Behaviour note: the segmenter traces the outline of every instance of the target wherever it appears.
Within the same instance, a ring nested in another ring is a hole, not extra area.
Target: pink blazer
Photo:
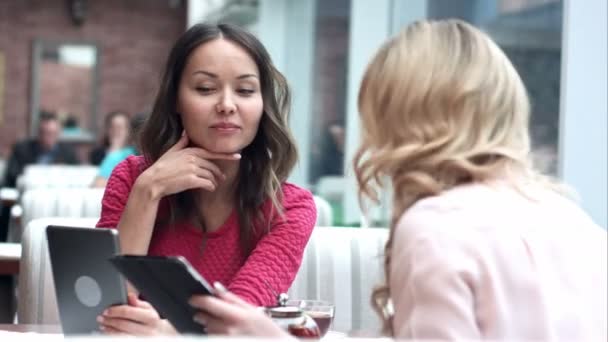
[[[391,295],[394,307],[393,327],[397,338],[551,340],[564,340],[607,341],[607,275],[607,231],[598,226],[572,202],[549,190],[539,189],[533,193],[534,200],[524,196],[505,183],[498,182],[487,185],[477,184],[458,187],[440,195],[419,201],[403,215],[397,225],[394,240],[390,273]]]

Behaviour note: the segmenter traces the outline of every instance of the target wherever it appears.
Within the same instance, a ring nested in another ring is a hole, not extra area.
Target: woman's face
[[[108,128],[108,138],[111,145],[118,146],[123,146],[127,144],[129,138],[130,130],[130,125],[128,117],[125,115],[115,115],[112,119]]]
[[[263,110],[263,101],[261,92],[259,71],[255,62],[243,48],[225,39],[216,39],[199,46],[191,53],[181,76],[178,92],[177,109],[191,144],[216,153],[232,153],[239,152],[251,143],[256,135]]]

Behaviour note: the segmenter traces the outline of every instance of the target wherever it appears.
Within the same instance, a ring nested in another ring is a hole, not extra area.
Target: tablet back
[[[109,306],[126,303],[126,288],[124,280],[111,264],[109,258],[119,253],[119,248],[117,231],[113,229],[100,229],[48,226],[46,232],[59,312],[63,333],[67,335],[96,333],[100,330],[96,318]]]
[[[205,330],[203,326],[193,321],[196,310],[187,303],[193,294],[211,294],[212,290],[209,285],[191,265],[182,257],[138,256],[122,255],[111,258],[111,261],[114,265],[141,294],[158,311],[160,315],[169,320],[178,332],[185,334],[204,334]]]

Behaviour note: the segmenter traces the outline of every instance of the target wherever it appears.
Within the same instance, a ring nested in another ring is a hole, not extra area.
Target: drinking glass
[[[287,306],[295,306],[300,308],[307,315],[314,319],[320,331],[322,338],[328,332],[330,328],[334,318],[335,312],[335,306],[331,303],[327,301],[317,300],[290,300],[287,302]]]

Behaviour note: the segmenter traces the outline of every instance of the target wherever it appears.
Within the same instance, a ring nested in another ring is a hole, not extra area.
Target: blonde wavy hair
[[[483,32],[460,20],[419,21],[409,26],[383,45],[367,67],[360,89],[358,103],[361,116],[362,142],[354,160],[355,173],[360,187],[360,203],[366,198],[378,201],[377,189],[381,187],[385,178],[391,181],[394,195],[390,234],[385,249],[385,283],[389,284],[390,257],[395,225],[402,214],[419,200],[465,183],[488,181],[500,177],[511,179],[540,179],[530,163],[530,141],[528,129],[530,110],[529,100],[523,83],[512,64],[498,46]],[[384,321],[385,333],[392,333],[391,314],[387,309],[391,293],[388,284],[375,289],[372,295],[372,304]]]

